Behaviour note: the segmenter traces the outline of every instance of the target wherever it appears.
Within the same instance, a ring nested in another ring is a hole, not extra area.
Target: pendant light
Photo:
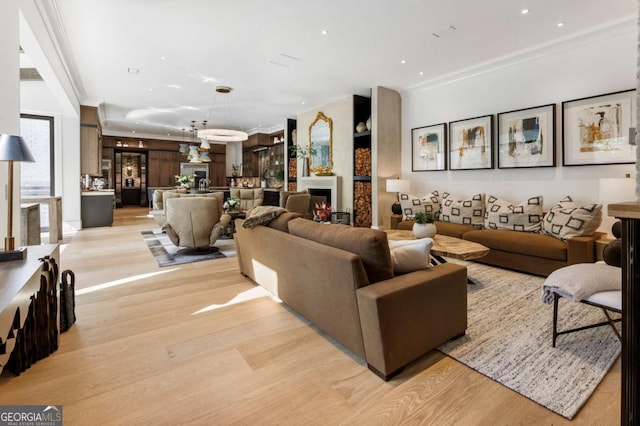
[[[199,149],[199,151],[209,151],[211,147],[209,142],[207,138],[202,137],[201,139],[200,137],[201,143]],[[206,131],[206,126],[207,120],[203,120],[203,128],[202,130],[198,132],[198,136],[204,131]]]
[[[183,143],[179,144],[179,152],[184,155],[186,155],[188,152],[187,144],[185,143],[185,139],[184,134],[185,130],[186,129],[182,128],[182,142]]]
[[[201,163],[198,148],[196,141],[195,121],[192,121],[193,142],[189,145],[189,149],[188,158],[190,159],[190,163]]]

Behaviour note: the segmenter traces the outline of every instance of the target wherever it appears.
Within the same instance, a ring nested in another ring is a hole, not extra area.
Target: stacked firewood
[[[297,183],[295,182],[289,182],[288,185],[288,191],[297,191]]]
[[[291,178],[296,178],[297,174],[297,158],[291,158],[289,159],[288,170],[288,177]]]
[[[355,176],[371,176],[371,148],[355,148]]]
[[[359,227],[370,227],[372,223],[372,208],[371,197],[372,189],[371,182],[354,182],[354,226]]]

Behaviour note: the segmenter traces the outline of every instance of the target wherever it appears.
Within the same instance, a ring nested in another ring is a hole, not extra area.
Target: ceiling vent
[[[21,68],[20,71],[20,80],[23,81],[43,81],[42,77],[39,73],[36,68]]]

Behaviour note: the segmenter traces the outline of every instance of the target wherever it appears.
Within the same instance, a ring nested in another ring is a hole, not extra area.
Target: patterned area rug
[[[587,400],[621,352],[621,344],[609,326],[591,329],[559,336],[556,347],[552,348],[552,305],[543,304],[540,298],[544,278],[504,270],[475,263],[451,260],[468,266],[468,274],[477,284],[468,286],[468,327],[466,336],[442,345],[439,350],[475,370],[568,419],[572,419]],[[601,309],[561,299],[559,306],[558,325],[559,331],[606,320]]]
[[[219,239],[214,246],[209,250],[199,250],[176,247],[165,234],[159,229],[154,229],[150,230],[142,230],[141,233],[149,250],[160,267],[171,266],[175,265],[234,256],[236,255],[235,242],[233,239]]]

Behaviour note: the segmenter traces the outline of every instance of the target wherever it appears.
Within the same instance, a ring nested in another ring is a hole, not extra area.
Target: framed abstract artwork
[[[447,130],[446,123],[438,124],[412,129],[412,171],[429,171],[446,170],[447,161]]]
[[[484,116],[449,122],[449,140],[448,138],[449,166],[450,170],[492,169],[494,167],[493,154],[493,114]]]
[[[498,157],[498,168],[555,167],[555,116],[556,108],[555,104],[540,106],[501,113],[497,115],[498,141],[497,145]]]
[[[636,163],[636,146],[630,144],[629,136],[630,128],[636,128],[635,110],[636,106],[636,90],[629,90],[562,102],[563,150],[563,166],[587,165],[628,164]]]

